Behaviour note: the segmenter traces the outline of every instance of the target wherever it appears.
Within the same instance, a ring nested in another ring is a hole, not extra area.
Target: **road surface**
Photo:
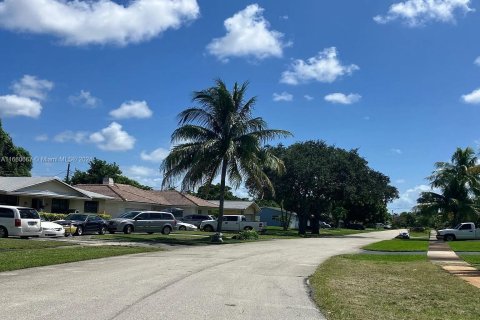
[[[118,320],[149,319],[229,319],[324,319],[309,297],[306,280],[315,270],[318,265],[331,256],[354,251],[365,244],[394,237],[399,231],[384,231],[337,238],[320,238],[277,240],[232,245],[189,247],[166,251],[101,259],[0,273],[0,320],[19,319],[62,319],[113,319]]]

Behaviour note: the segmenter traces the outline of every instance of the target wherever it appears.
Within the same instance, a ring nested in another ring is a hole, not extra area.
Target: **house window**
[[[69,200],[67,199],[52,199],[51,212],[54,213],[68,213],[69,207]]]
[[[16,196],[4,195],[0,195],[0,204],[4,205],[8,205],[17,206],[18,204],[18,197]]]
[[[87,213],[98,213],[98,208],[99,204],[98,201],[85,201],[84,204],[84,212]]]
[[[197,212],[198,214],[202,214],[202,210],[200,209],[198,209]]]

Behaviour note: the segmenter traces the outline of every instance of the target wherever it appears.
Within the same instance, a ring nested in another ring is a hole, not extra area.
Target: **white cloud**
[[[153,112],[149,108],[146,101],[129,101],[123,103],[120,107],[116,109],[111,111],[110,114],[113,118],[118,119],[139,118],[139,119],[152,117]]]
[[[273,93],[273,101],[277,101],[275,102],[282,101],[292,101],[293,99],[293,95],[287,92],[286,92],[279,93]]]
[[[214,38],[207,46],[208,52],[213,55],[224,61],[228,61],[228,57],[241,57],[252,56],[257,59],[263,59],[269,57],[281,57],[283,53],[283,48],[291,44],[282,42],[283,34],[277,31],[269,29],[270,24],[262,15],[264,9],[257,4],[248,5],[244,10],[238,12],[223,22],[227,32],[225,36],[221,38]]]
[[[403,151],[401,149],[395,148],[390,149],[391,152],[395,154],[399,154],[397,155],[403,154]]]
[[[403,20],[408,25],[412,27],[424,25],[426,23],[431,21],[446,22],[455,22],[455,13],[459,11],[467,13],[475,10],[469,7],[471,0],[407,0],[407,1],[395,3],[391,5],[387,14],[375,16],[373,19],[378,23],[383,24],[396,20]]]
[[[480,102],[480,88],[479,88],[466,95],[462,95],[461,99],[462,99],[464,103],[473,104],[479,104]]]
[[[37,135],[34,139],[35,141],[42,142],[48,141],[48,135],[46,134],[40,134],[42,135]]]
[[[317,56],[309,58],[305,61],[300,59],[294,61],[289,68],[289,70],[283,72],[281,78],[280,82],[293,85],[304,83],[314,80],[319,82],[330,83],[335,81],[339,77],[352,74],[352,73],[360,68],[356,64],[347,65],[342,65],[337,56],[337,51],[335,47],[331,47],[325,49],[317,54]]]
[[[40,101],[45,99],[49,90],[53,88],[54,84],[48,80],[40,79],[31,75],[24,75],[21,80],[13,82],[12,89],[15,94],[3,95],[0,96],[0,116],[6,117],[21,116],[36,118],[41,114],[42,106]]]
[[[480,66],[480,56],[478,57],[474,60],[474,64],[478,66]]]
[[[97,107],[100,102],[100,100],[92,95],[89,91],[81,90],[79,94],[75,96],[70,96],[69,98],[70,102],[74,104],[78,104],[89,108],[93,108]]]
[[[140,156],[142,160],[153,162],[161,162],[168,156],[169,152],[169,150],[162,148],[158,148],[152,151],[153,152],[147,153],[146,151],[142,151]]]
[[[20,81],[13,82],[12,88],[15,94],[19,96],[39,100],[43,100],[46,98],[47,92],[54,88],[54,84],[50,81],[42,79],[38,79],[36,76],[28,75],[24,75]]]
[[[136,43],[150,39],[169,29],[177,29],[187,22],[196,19],[199,15],[199,7],[196,0],[143,0],[129,1],[129,5],[125,6],[110,0],[87,1],[83,0],[68,1],[62,0],[6,0],[0,3],[0,26],[7,29],[11,30],[41,34],[52,34],[62,39],[66,44],[77,45],[113,43],[120,45],[125,45],[129,43]]]
[[[56,142],[62,143],[71,142],[79,143],[84,143],[88,142],[88,137],[89,133],[84,131],[80,131],[76,132],[69,130],[60,133],[54,136],[53,140]]]
[[[346,95],[342,93],[333,93],[325,96],[324,99],[329,102],[336,104],[352,104],[357,102],[361,99],[361,95],[357,94],[349,93],[351,94]]]
[[[5,117],[21,116],[25,116],[29,117],[36,118],[40,115],[42,109],[42,105],[38,101],[31,99],[27,97],[23,97],[15,95],[5,95],[0,97],[0,116]]]
[[[315,100],[313,99],[315,98],[307,94],[303,96],[305,97],[304,98],[309,101]]]
[[[89,142],[95,143],[99,149],[107,151],[124,151],[128,150],[133,149],[136,139],[132,136],[129,135],[126,131],[122,130],[122,126],[116,122],[112,122],[109,126],[99,131],[94,133],[89,136]]]
[[[143,177],[149,177],[157,175],[159,175],[159,169],[155,169],[143,166],[132,165],[132,166],[126,168],[126,172],[125,173],[130,176]]]
[[[394,210],[398,212],[401,211],[407,211],[412,209],[417,204],[417,200],[420,196],[421,192],[435,192],[438,190],[432,190],[430,186],[426,185],[419,185],[409,189],[399,195],[399,198],[394,200],[389,206],[389,208]]]

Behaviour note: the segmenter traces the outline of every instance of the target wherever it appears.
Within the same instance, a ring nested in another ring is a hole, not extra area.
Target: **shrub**
[[[233,237],[232,237],[233,239],[242,240],[258,240],[259,236],[258,232],[254,230],[244,230],[246,231],[241,231],[236,235]]]
[[[112,219],[112,216],[108,214],[98,214],[98,217],[99,215],[102,219],[107,220]]]
[[[51,221],[62,220],[67,216],[67,214],[49,213],[41,212],[39,213],[41,217],[42,218],[47,221]]]

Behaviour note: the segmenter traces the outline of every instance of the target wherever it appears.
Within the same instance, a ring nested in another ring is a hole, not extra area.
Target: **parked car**
[[[73,213],[66,216],[64,220],[58,220],[54,222],[63,226],[67,235],[70,234],[82,236],[85,233],[97,233],[102,235],[106,233],[107,227],[107,223],[99,216],[95,214],[83,214]]]
[[[187,223],[195,225],[197,227],[199,227],[202,221],[209,220],[216,220],[210,215],[202,215],[196,214],[194,215],[188,215],[181,218],[181,221]]]
[[[475,224],[471,222],[467,222],[465,223],[461,223],[454,228],[445,229],[439,230],[437,232],[436,238],[440,240],[441,239],[446,241],[461,240],[476,240],[480,239],[480,229],[476,228]]]
[[[365,226],[361,225],[363,224],[357,223],[352,223],[347,226],[348,229],[359,230],[365,230]]]
[[[127,212],[121,215],[117,218],[111,219],[108,222],[107,228],[110,233],[121,232],[128,234],[135,232],[145,232],[152,235],[155,232],[160,232],[167,235],[169,234],[175,229],[177,222],[172,213],[153,211],[130,211],[132,212]]]
[[[183,222],[181,222],[177,221],[177,229],[181,231],[195,231],[199,229],[195,226],[195,225]]]
[[[246,221],[246,217],[243,215],[223,215],[222,231],[234,231],[251,230],[255,230],[263,233],[266,229],[266,222],[254,222]],[[200,229],[207,232],[212,232],[217,230],[218,225],[218,221],[212,219],[208,220],[202,221],[200,225]]]
[[[395,237],[398,239],[410,239],[410,237],[409,232],[404,230],[405,231],[402,231],[399,233],[400,234]]]
[[[65,230],[63,226],[59,224],[43,220],[41,222],[42,231],[41,233],[41,237],[61,237],[65,236]]]
[[[18,236],[23,238],[34,237],[39,237],[41,234],[41,220],[39,214],[35,209],[26,207],[12,206],[0,205],[0,238],[4,238],[10,236]]]

